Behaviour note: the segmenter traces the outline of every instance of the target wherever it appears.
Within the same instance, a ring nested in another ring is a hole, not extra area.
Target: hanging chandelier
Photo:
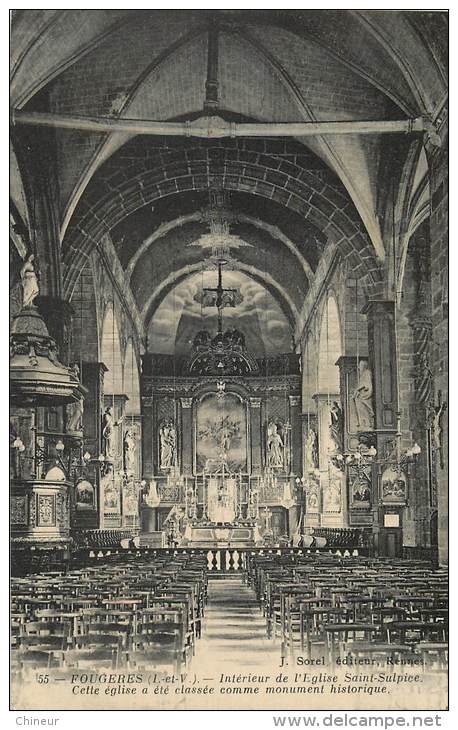
[[[203,263],[203,270],[216,270],[221,264],[225,266],[226,270],[237,270],[237,263],[231,251],[249,245],[238,236],[231,233],[229,228],[238,220],[237,216],[231,208],[229,192],[215,186],[209,190],[209,204],[200,211],[201,222],[208,226],[210,232],[203,235],[190,245],[201,247],[204,251],[205,257]]]

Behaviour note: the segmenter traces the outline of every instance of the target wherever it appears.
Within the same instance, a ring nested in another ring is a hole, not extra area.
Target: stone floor
[[[206,607],[201,640],[197,642],[196,654],[191,665],[201,674],[204,667],[213,669],[207,676],[212,677],[217,672],[240,671],[245,667],[251,671],[263,671],[267,665],[280,666],[280,651],[279,638],[276,643],[266,638],[266,624],[253,591],[239,578],[210,580],[208,590],[208,602]]]

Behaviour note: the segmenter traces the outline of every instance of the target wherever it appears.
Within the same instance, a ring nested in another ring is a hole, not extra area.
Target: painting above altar
[[[223,398],[217,397],[216,393],[210,393],[202,399],[197,408],[196,424],[195,460],[197,472],[215,472],[224,467],[228,473],[247,472],[247,420],[245,404],[234,393],[225,393]]]

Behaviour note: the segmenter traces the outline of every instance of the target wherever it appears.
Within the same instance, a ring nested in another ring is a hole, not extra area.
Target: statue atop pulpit
[[[23,292],[23,299],[22,304],[23,308],[32,306],[34,300],[39,293],[39,286],[34,264],[34,255],[30,254],[23,265],[20,273]]]

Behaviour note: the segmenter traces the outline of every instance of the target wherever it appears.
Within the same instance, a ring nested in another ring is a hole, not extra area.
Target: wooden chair
[[[180,634],[178,630],[163,629],[158,627],[157,631],[139,634],[132,636],[132,648],[128,651],[126,656],[127,664],[129,668],[133,666],[150,669],[163,666],[172,667],[176,674],[180,673],[183,658],[181,640]]]
[[[335,666],[337,657],[341,657],[348,648],[351,643],[362,639],[366,643],[371,642],[378,632],[378,626],[371,623],[353,623],[349,622],[344,624],[324,624],[323,629],[326,635],[326,643],[329,665]]]
[[[423,671],[432,672],[438,672],[442,673],[448,671],[448,642],[420,642],[415,645],[415,650],[421,655]]]

